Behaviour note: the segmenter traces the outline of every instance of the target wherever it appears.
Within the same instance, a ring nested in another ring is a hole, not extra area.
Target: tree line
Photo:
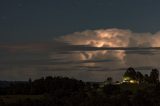
[[[37,79],[33,81],[30,79],[26,82],[12,82],[11,81],[10,86],[4,87],[0,87],[0,94],[1,96],[10,95],[28,95],[31,97],[23,100],[17,100],[17,101],[13,103],[5,102],[5,99],[1,98],[0,99],[0,106],[160,106],[160,89],[159,76],[159,72],[157,69],[153,69],[150,73],[150,75],[144,75],[138,71],[137,71],[133,68],[129,67],[124,74],[124,77],[128,77],[135,80],[137,80],[141,83],[130,84],[132,83],[126,83],[116,84],[112,83],[112,77],[106,79],[110,82],[108,83],[107,83],[84,82],[80,80],[77,80],[73,78],[63,77],[53,77],[49,76],[44,78]],[[32,98],[32,95],[42,95],[43,97],[44,98],[36,99]],[[105,84],[102,87],[101,84]]]
[[[144,75],[139,71],[135,71],[135,69],[131,67],[127,69],[123,76],[124,80],[126,78],[127,79],[128,78],[130,80],[135,80],[139,82],[137,83],[153,83],[154,84],[159,83],[159,73],[158,69],[152,69],[150,73],[150,75],[146,74]]]

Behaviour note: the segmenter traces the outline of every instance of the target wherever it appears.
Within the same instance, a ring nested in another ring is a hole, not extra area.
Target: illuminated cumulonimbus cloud
[[[71,34],[65,35],[58,39],[61,41],[69,43],[73,45],[85,45],[95,47],[99,47],[97,48],[104,47],[111,47],[109,48],[116,47],[160,47],[160,34],[159,32],[155,34],[147,33],[135,33],[129,30],[119,29],[114,28],[112,29],[104,29],[92,30],[88,30],[80,32],[76,32]],[[83,51],[78,54],[77,58],[77,59],[82,60],[89,60],[102,57],[109,58],[113,58],[119,60],[121,64],[125,64],[125,60],[126,54],[124,50],[118,50],[115,52],[106,50],[102,50],[100,51]]]

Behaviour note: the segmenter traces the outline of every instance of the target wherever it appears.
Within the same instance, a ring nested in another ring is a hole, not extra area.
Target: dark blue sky
[[[88,29],[111,28],[117,28],[130,29],[137,32],[155,32],[159,31],[160,27],[160,0],[0,0],[0,42],[21,42],[26,41],[24,42],[33,41],[50,41],[54,37],[71,33],[76,31],[80,31]]]

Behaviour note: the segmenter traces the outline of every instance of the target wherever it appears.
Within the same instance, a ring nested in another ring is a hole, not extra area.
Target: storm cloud
[[[99,66],[103,68],[106,67],[112,69],[120,68],[130,66],[137,67],[144,66],[148,67],[149,66],[158,67],[158,61],[160,61],[159,55],[160,45],[159,41],[160,39],[160,32],[158,32],[154,34],[148,32],[144,33],[139,33],[133,32],[130,30],[113,28],[111,29],[103,29],[91,30],[87,30],[80,32],[75,32],[61,37],[56,39],[56,41],[62,42],[67,44],[70,45],[70,51],[78,51],[67,56],[69,56],[68,60],[72,59],[73,60],[90,60],[88,61],[105,59],[112,60],[111,62],[96,63],[94,61],[87,64],[83,64],[86,66]]]
[[[0,58],[1,56],[0,65],[0,73],[2,79],[16,79],[18,80],[24,78],[26,79],[30,77],[35,78],[48,75],[59,75],[73,77],[84,80],[89,81],[103,81],[107,76],[111,76],[116,80],[120,80],[121,76],[127,68],[131,66],[140,71],[144,73],[148,73],[148,70],[151,70],[151,68],[159,68],[160,54],[160,42],[159,44],[160,36],[159,32],[153,34],[151,33],[137,33],[129,30],[113,28],[111,29],[107,29],[87,30],[79,32],[76,32],[55,38],[52,42],[30,43],[3,44],[0,44]],[[21,77],[18,77],[20,73]]]

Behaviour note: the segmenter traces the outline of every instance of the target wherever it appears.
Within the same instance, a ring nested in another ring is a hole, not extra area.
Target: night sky
[[[117,80],[121,80],[121,76],[126,68],[131,66],[146,73],[154,67],[159,69],[159,64],[160,58],[159,53],[159,48],[154,47],[160,47],[159,39],[160,40],[160,0],[0,0],[0,80],[26,80],[29,78],[37,78],[50,75],[55,76],[59,75],[73,77],[87,81],[101,81],[105,79],[105,77],[110,76]]]

